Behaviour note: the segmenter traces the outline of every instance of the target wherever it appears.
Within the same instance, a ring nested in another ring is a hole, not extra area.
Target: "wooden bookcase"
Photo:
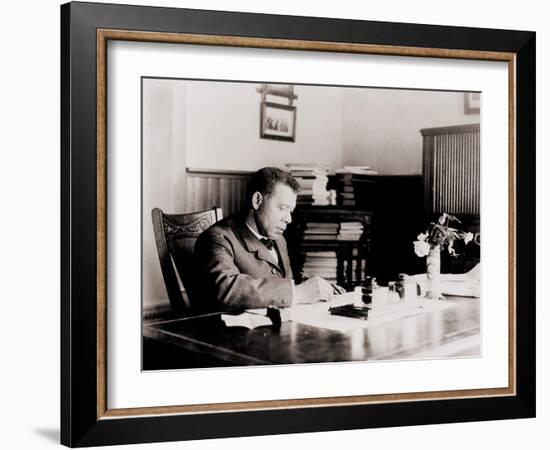
[[[302,270],[306,252],[335,251],[337,256],[337,283],[348,290],[360,284],[367,272],[371,242],[371,229],[372,211],[362,210],[353,207],[333,206],[327,206],[299,205],[293,213],[293,222],[289,227],[287,234],[287,240],[294,273],[294,278],[300,282],[302,275]],[[363,224],[363,232],[359,241],[347,241],[331,239],[309,241],[304,239],[304,232],[308,222],[339,223],[344,222],[356,222],[357,220]]]

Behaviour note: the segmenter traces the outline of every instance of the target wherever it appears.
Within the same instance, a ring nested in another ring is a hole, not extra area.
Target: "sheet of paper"
[[[452,306],[452,303],[443,301],[437,302],[427,302],[420,299],[418,302],[404,303],[384,307],[382,311],[375,309],[370,312],[367,320],[331,315],[328,310],[328,304],[319,304],[299,306],[292,308],[291,320],[301,323],[329,329],[344,332],[356,329],[363,329],[378,325],[384,322],[395,320],[405,317],[445,309]]]
[[[443,301],[427,301],[419,299],[418,301],[397,304],[375,309],[370,313],[367,320],[333,315],[329,311],[329,307],[352,303],[353,298],[350,293],[337,296],[330,302],[319,302],[307,305],[297,305],[291,308],[281,309],[281,317],[282,321],[292,321],[307,325],[343,332],[371,327],[387,321],[396,320],[404,317],[436,311],[452,307],[454,303]],[[248,310],[253,314],[265,314],[265,309]]]

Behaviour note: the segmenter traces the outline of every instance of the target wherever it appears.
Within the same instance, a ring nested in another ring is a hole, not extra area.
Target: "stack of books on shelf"
[[[343,166],[345,167],[335,170],[336,175],[337,174],[341,174],[362,175],[378,175],[377,171],[370,168],[372,167],[368,166]]]
[[[305,259],[303,267],[303,274],[308,277],[319,276],[330,282],[337,282],[337,255],[335,251],[313,251],[304,253]]]
[[[300,190],[297,197],[297,204],[318,205],[329,205],[327,186],[328,178],[328,168],[315,164],[286,164],[291,174],[300,184]]]
[[[374,177],[378,174],[377,171],[373,170],[368,166],[345,166],[344,168],[335,170],[335,187],[337,191],[337,201],[339,205],[346,206],[354,206],[363,205],[369,202],[369,198],[373,198],[373,189],[375,182]]]
[[[319,222],[308,222],[304,230],[303,238],[305,241],[326,240],[334,240],[337,238],[339,231],[339,223]]]
[[[337,240],[348,241],[359,241],[363,233],[363,228],[364,228],[362,223],[358,221],[352,222],[344,222],[340,223],[339,229],[336,238]]]

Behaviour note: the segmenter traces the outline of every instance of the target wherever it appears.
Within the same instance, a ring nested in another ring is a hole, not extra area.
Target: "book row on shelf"
[[[342,274],[345,280],[338,280],[338,257],[336,251],[312,251],[304,252],[304,263],[302,269],[303,274],[308,277],[318,276],[323,278],[330,282],[343,282],[349,285],[354,285],[361,282],[366,276],[365,270],[366,266],[363,262],[357,255],[357,249],[354,249],[351,259],[342,259]],[[358,272],[358,264],[361,270]]]
[[[308,241],[340,240],[343,241],[359,241],[363,235],[364,225],[359,221],[345,221],[341,222],[308,222],[305,227],[303,234],[303,240]]]
[[[337,268],[338,264],[337,253],[334,251],[316,251],[312,252],[305,252],[304,257],[303,272],[307,277],[320,276],[330,282],[337,282]]]
[[[375,182],[376,171],[367,166],[346,166],[331,173],[327,167],[316,164],[286,164],[290,174],[298,181],[300,188],[297,198],[297,204],[310,205],[323,205],[336,204],[344,206],[359,206],[362,197],[372,196],[372,189]]]
[[[373,196],[373,190],[376,180],[372,176],[349,173],[340,173],[335,175],[332,184],[337,193],[337,203],[343,206],[356,206],[361,203],[362,200]]]

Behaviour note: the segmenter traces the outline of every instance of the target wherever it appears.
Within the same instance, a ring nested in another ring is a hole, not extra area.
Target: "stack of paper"
[[[481,266],[478,264],[468,272],[463,274],[441,274],[441,291],[444,295],[474,297],[480,297]],[[418,274],[410,277],[420,285],[422,294],[425,294],[427,282],[426,274]]]
[[[225,324],[229,327],[244,327],[250,329],[256,328],[262,326],[271,326],[273,321],[265,315],[266,310],[264,308],[264,315],[256,313],[246,312],[237,315],[223,314],[222,313],[221,317]]]

